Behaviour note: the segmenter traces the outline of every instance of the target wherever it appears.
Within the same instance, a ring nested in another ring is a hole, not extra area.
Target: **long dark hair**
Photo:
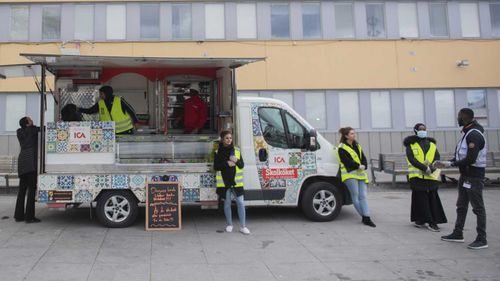
[[[351,127],[344,127],[339,129],[340,138],[340,142],[343,143],[347,143],[347,138],[346,136],[353,130],[355,130]]]

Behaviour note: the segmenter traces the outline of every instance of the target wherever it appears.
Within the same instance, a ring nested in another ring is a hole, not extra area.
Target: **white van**
[[[48,122],[41,134],[39,185],[37,200],[51,207],[62,207],[87,203],[96,207],[96,214],[101,223],[108,227],[127,227],[136,221],[139,203],[144,203],[147,182],[162,181],[179,182],[183,195],[183,204],[197,204],[205,208],[217,207],[213,166],[213,153],[218,141],[218,131],[231,128],[236,146],[240,147],[245,164],[244,173],[245,199],[247,206],[269,206],[300,207],[308,218],[315,221],[330,221],[336,218],[344,204],[350,202],[348,193],[337,176],[339,168],[334,146],[314,130],[311,125],[285,103],[274,99],[252,97],[236,98],[235,68],[263,59],[233,58],[160,58],[27,54],[22,55],[34,62],[25,73],[49,72],[55,76],[56,85],[53,98],[57,101],[55,122]],[[144,124],[132,135],[114,135],[114,122],[100,122],[96,116],[87,116],[85,122],[59,122],[57,112],[67,103],[89,106],[97,101],[97,90],[100,85],[112,82],[116,74],[133,72],[146,77],[147,91],[122,89],[127,80],[122,80],[119,94],[126,96],[127,101],[144,95],[147,110]],[[172,115],[185,90],[195,87],[211,109],[203,134],[187,135],[174,126]],[[45,79],[41,79],[42,107],[47,97]],[[39,120],[44,123],[45,113],[44,109]],[[0,70],[1,75],[15,72]]]

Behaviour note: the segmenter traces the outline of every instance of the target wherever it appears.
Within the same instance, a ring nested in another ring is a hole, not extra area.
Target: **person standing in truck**
[[[24,117],[19,120],[20,127],[17,131],[17,137],[21,148],[18,158],[18,175],[20,180],[14,217],[15,221],[18,222],[24,221],[27,223],[39,223],[41,220],[35,217],[35,197],[37,186],[37,163],[38,141],[38,133],[41,129],[34,125],[32,119],[29,117]],[[25,207],[25,200],[26,194],[27,192],[26,205],[26,210]]]
[[[184,134],[196,134],[201,132],[205,125],[207,121],[208,115],[208,107],[206,103],[200,98],[198,91],[194,89],[190,89],[189,94],[191,97],[185,101],[184,106],[184,115],[183,119],[184,125]]]
[[[226,219],[226,232],[232,232],[233,228],[231,204],[232,198],[235,198],[240,226],[240,232],[247,235],[251,233],[246,226],[246,216],[244,200],[243,173],[244,164],[240,149],[233,145],[232,132],[225,130],[220,133],[221,141],[214,155],[214,169],[216,172],[216,189],[218,196],[224,199],[224,212]]]
[[[368,175],[366,171],[367,165],[367,159],[363,152],[360,144],[356,140],[356,134],[354,129],[350,127],[346,127],[339,130],[341,137],[337,152],[339,160],[341,177],[342,182],[347,186],[351,196],[353,204],[356,210],[362,217],[362,223],[371,227],[376,227],[376,226],[370,217],[370,213],[367,201],[367,193]]]
[[[135,125],[139,124],[134,109],[126,101],[123,97],[114,95],[112,86],[102,86],[99,90],[100,100],[90,108],[85,109],[83,108],[79,108],[79,113],[92,114],[99,113],[100,121],[115,121],[115,130],[116,134],[133,134]]]

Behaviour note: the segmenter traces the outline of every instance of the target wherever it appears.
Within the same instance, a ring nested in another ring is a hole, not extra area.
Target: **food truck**
[[[178,182],[182,192],[182,204],[196,204],[204,208],[218,207],[212,156],[218,144],[218,132],[223,129],[232,129],[235,145],[240,147],[245,164],[244,173],[245,199],[247,206],[277,206],[301,208],[306,217],[315,221],[329,221],[336,218],[344,204],[350,203],[350,199],[338,176],[339,166],[334,147],[305,120],[284,102],[275,99],[256,97],[237,97],[236,72],[238,67],[263,60],[263,58],[184,58],[95,56],[46,54],[20,54],[34,63],[27,65],[1,66],[0,73],[3,77],[33,75],[40,91],[40,124],[47,124],[41,129],[39,156],[39,168],[37,201],[51,207],[77,206],[84,203],[90,204],[100,222],[106,227],[128,227],[136,220],[139,206],[145,202],[145,193],[148,182]],[[88,108],[99,100],[99,88],[103,85],[113,86],[115,95],[124,97],[135,109],[140,123],[134,134],[116,135],[114,122],[101,122],[98,115],[82,115],[82,121],[61,121],[59,111],[70,102],[81,108]],[[178,120],[191,89],[195,89],[208,107],[209,113],[205,127],[196,134],[185,134]],[[47,98],[55,100],[55,122],[45,122]],[[55,89],[48,89],[46,81],[48,75],[54,75]]]

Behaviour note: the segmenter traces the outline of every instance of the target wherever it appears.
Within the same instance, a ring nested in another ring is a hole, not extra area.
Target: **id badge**
[[[464,182],[463,185],[464,188],[469,189],[471,188],[471,183],[469,182]]]

